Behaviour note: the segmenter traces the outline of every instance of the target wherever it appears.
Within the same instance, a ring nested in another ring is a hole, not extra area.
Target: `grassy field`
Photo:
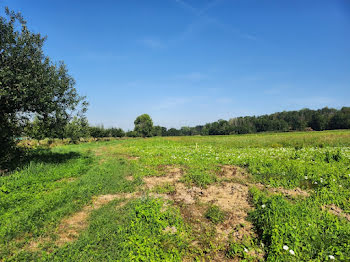
[[[192,137],[160,137],[144,139],[131,139],[89,143],[55,147],[51,149],[35,149],[28,164],[0,178],[0,261],[214,261],[350,261],[350,131],[328,131],[324,132],[305,132],[226,136]]]

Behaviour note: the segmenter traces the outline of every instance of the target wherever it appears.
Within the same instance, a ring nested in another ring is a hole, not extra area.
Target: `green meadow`
[[[0,261],[333,261],[350,261],[350,131],[272,133],[245,135],[135,138],[31,149],[30,157],[20,167],[0,178]]]

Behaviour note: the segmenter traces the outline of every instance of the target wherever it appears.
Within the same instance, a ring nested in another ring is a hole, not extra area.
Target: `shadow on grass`
[[[72,159],[75,159],[81,157],[81,154],[76,152],[70,152],[64,153],[52,152],[48,149],[39,149],[41,150],[36,150],[29,153],[26,157],[27,162],[53,163],[56,164],[63,163]]]
[[[27,165],[31,162],[38,163],[47,163],[58,164],[66,162],[70,160],[75,159],[82,157],[81,153],[73,152],[60,153],[58,152],[53,152],[49,149],[41,148],[36,149],[16,150],[15,155],[11,162],[7,162],[6,169],[0,171],[0,176],[5,176],[11,172],[17,169],[21,169]]]

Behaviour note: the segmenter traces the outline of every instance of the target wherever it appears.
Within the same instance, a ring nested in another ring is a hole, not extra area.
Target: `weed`
[[[188,184],[192,184],[196,185],[200,187],[204,187],[217,181],[217,177],[213,174],[209,174],[205,172],[198,171],[194,171],[186,174],[183,179],[184,182]]]
[[[205,217],[215,224],[218,224],[224,221],[225,219],[226,213],[219,208],[219,207],[215,205],[211,205],[207,210],[205,214]]]
[[[168,194],[176,192],[174,191],[176,190],[174,185],[170,183],[165,183],[165,184],[154,186],[156,187],[152,190],[155,192],[159,194]]]

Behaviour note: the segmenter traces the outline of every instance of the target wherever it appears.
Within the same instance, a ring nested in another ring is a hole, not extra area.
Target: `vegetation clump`
[[[224,221],[226,216],[226,213],[219,208],[219,207],[215,205],[211,205],[207,210],[205,214],[205,217],[215,224],[218,224]]]
[[[256,208],[251,214],[252,220],[258,232],[259,237],[269,251],[267,254],[267,261],[274,261],[279,259],[287,261],[289,260],[302,261],[326,261],[331,255],[342,261],[347,261],[350,257],[350,251],[349,247],[350,241],[350,223],[345,219],[341,219],[321,209],[314,200],[297,201],[296,203],[292,203],[280,196],[267,196],[256,189],[252,191],[253,200]]]

